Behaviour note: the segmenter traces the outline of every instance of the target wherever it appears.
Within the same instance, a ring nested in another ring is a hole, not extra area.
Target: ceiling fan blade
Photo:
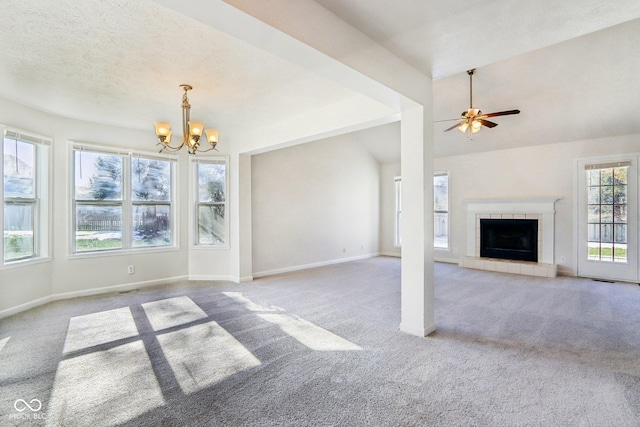
[[[467,119],[465,118],[456,118],[454,119],[437,120],[433,122],[435,123],[451,121],[463,121]]]
[[[446,132],[451,130],[460,126],[460,123],[456,123],[456,124],[444,130],[443,132]]]
[[[497,126],[498,124],[487,120],[481,119],[478,120],[482,123],[481,124],[489,128],[492,128]]]
[[[486,114],[482,114],[481,118],[486,118],[498,116],[503,116],[508,115],[519,114],[520,110],[515,109],[517,110],[510,110],[498,112],[490,113]]]

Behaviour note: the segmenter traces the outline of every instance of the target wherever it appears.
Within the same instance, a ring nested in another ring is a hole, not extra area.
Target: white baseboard
[[[40,298],[28,302],[0,311],[0,319],[22,312],[30,309],[49,303],[55,300],[52,295]]]
[[[187,280],[194,281],[227,281],[238,282],[238,281],[236,276],[222,275],[189,275]]]
[[[434,261],[437,262],[448,263],[455,264],[459,264],[459,260],[457,259],[446,258],[434,257]]]
[[[375,257],[380,255],[380,253],[374,253],[356,256],[355,257],[343,258],[332,260],[314,263],[282,268],[253,273],[253,278],[257,278],[262,277],[290,272],[314,268],[331,265],[353,261],[371,258]]]
[[[54,294],[46,297],[41,298],[0,311],[0,319],[55,301],[87,296],[116,292],[122,292],[129,291],[141,288],[170,283],[182,280],[187,280],[188,276],[176,276],[174,277],[138,282],[124,284],[77,291]]]
[[[378,254],[382,256],[396,257],[401,258],[401,253],[389,252],[382,252]]]
[[[208,275],[190,275],[187,280],[194,281],[229,281],[237,283],[249,282],[253,280],[253,276],[249,275],[250,276],[244,276],[240,277],[236,276],[209,275]]]

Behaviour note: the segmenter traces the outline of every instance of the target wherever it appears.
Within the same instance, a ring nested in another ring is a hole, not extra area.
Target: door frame
[[[638,283],[640,276],[640,243],[638,223],[638,217],[640,209],[640,153],[635,152],[575,159],[574,165],[574,248],[576,275],[580,277]],[[627,204],[627,249],[628,263],[622,264],[610,263],[583,259],[585,254],[583,246],[587,243],[586,212],[582,203],[586,203],[585,166],[592,164],[603,164],[627,161],[631,163],[629,166]],[[613,266],[623,267],[616,272]]]

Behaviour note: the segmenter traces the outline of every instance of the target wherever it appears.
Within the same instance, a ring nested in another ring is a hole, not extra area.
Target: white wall
[[[395,200],[395,187],[394,178],[401,175],[400,161],[394,163],[388,163],[380,165],[380,252],[382,255],[395,256],[401,256],[401,248],[395,245],[395,223],[396,219]]]
[[[439,158],[435,159],[435,170],[449,172],[450,210],[450,251],[438,251],[438,259],[455,261],[466,252],[466,207],[465,200],[488,198],[527,198],[558,197],[563,198],[556,203],[555,232],[555,260],[562,274],[576,275],[576,262],[574,228],[574,186],[575,176],[574,165],[576,159],[580,158],[630,152],[640,152],[640,134],[609,138],[569,142],[565,143]],[[558,262],[562,256],[566,259],[564,263]]]
[[[377,254],[379,245],[379,164],[352,136],[343,135],[253,156],[252,161],[252,197],[253,275],[258,276],[263,274],[296,269],[305,266],[328,263]]]

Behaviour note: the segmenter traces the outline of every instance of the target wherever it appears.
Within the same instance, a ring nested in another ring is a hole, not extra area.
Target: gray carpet
[[[191,282],[57,302],[0,320],[0,425],[281,426],[640,426],[640,286],[569,278],[546,279],[469,270],[446,264],[436,264],[436,333],[426,339],[399,333],[399,259],[381,257],[265,278],[247,284]]]

